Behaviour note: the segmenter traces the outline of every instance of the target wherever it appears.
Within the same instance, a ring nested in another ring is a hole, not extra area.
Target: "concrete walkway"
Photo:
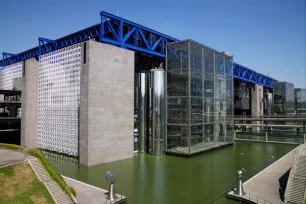
[[[30,159],[35,157],[33,157],[28,155],[22,152],[18,152],[18,151],[8,149],[0,148],[0,166],[6,165],[12,163],[23,161],[27,159]]]
[[[73,187],[76,192],[76,198],[78,202],[78,204],[112,204],[112,202],[106,200],[104,195],[107,191],[103,189],[90,185],[74,179],[68,177],[62,176],[66,182],[69,186]],[[116,203],[123,203],[126,199],[125,197],[117,194],[118,199]]]
[[[257,196],[264,199],[269,202],[275,204],[280,203],[284,203],[280,200],[279,189],[279,181],[278,179],[292,167],[296,153],[299,147],[298,147],[293,150],[272,164],[251,178],[243,184],[244,191],[248,194],[241,199],[248,200],[249,194],[251,194],[252,200],[255,201]],[[229,198],[230,197],[239,199],[240,197],[235,195],[233,191],[228,193]],[[257,203],[264,203],[265,200],[259,199],[263,201]]]

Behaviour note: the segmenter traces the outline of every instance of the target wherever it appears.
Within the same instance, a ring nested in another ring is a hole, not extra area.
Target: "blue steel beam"
[[[263,86],[271,88],[273,88],[273,83],[278,81],[268,76],[258,73],[253,70],[241,65],[237,63],[233,63],[234,78],[241,79],[241,80],[250,82],[255,84],[256,83]]]
[[[34,57],[38,59],[40,53],[43,54],[54,50],[54,49],[51,44],[56,44],[57,48],[55,49],[60,49],[80,42],[85,41],[92,38],[98,38],[100,35],[100,24],[95,25],[87,28],[58,39],[56,40],[50,40],[43,38],[39,38],[39,46],[15,55],[7,53],[4,53],[8,55],[3,55],[3,59],[0,61],[0,65],[2,66],[6,66],[17,62],[26,60]]]
[[[235,78],[240,79],[244,81],[250,82],[255,84],[256,82],[257,84],[257,72],[242,65],[235,63],[233,63],[233,73]]]
[[[45,39],[47,38],[40,38],[42,37],[38,38],[39,43],[38,50],[38,59],[40,59],[40,55],[43,54],[56,50],[58,48],[58,44],[57,41],[53,40]]]
[[[0,66],[5,66],[34,57],[38,59],[39,55],[52,51],[56,49],[60,49],[92,38],[97,38],[102,42],[108,43],[137,51],[143,52],[162,57],[165,57],[165,44],[178,41],[179,40],[146,27],[103,11],[100,13],[101,19],[101,23],[63,37],[52,41],[44,38],[39,38],[39,46],[18,54],[3,53],[3,58],[0,62]],[[228,69],[229,66],[225,66],[227,76],[232,74],[235,78],[253,83],[257,83],[264,86],[272,88],[273,86],[273,82],[277,82],[277,80],[259,73],[253,70],[239,64],[233,62],[233,70]],[[220,72],[224,72],[224,65],[220,65]]]
[[[18,54],[13,54],[4,52],[2,53],[2,57],[1,66],[3,67],[7,65],[13,64],[20,61],[20,58]]]
[[[128,48],[137,51],[143,52],[162,57],[165,57],[165,44],[178,41],[179,40],[174,38],[151,29],[122,18],[111,14],[104,11],[100,12],[101,18],[101,24],[100,28],[101,30],[100,41],[116,45],[124,48]],[[106,32],[110,30],[112,32]]]

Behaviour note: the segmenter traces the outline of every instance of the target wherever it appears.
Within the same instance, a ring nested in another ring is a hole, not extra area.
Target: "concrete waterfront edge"
[[[260,174],[264,172],[272,165],[274,165],[280,162],[288,155],[295,151],[296,152],[302,145],[302,144],[296,147],[292,150],[274,162],[256,174],[243,183],[243,187],[244,186],[250,181],[255,178],[257,178]],[[249,202],[256,203],[251,200],[248,200],[245,196],[243,197],[238,196],[234,194],[234,191],[230,191],[229,193],[228,191],[227,197],[231,198],[231,199],[243,201]],[[269,202],[269,201],[265,199],[267,198],[263,198],[258,195],[251,194],[247,192],[246,193],[248,194],[264,200],[266,201],[264,202]]]

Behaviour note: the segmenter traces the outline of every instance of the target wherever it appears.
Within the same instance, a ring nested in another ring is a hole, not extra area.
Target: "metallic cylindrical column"
[[[247,193],[244,192],[242,180],[243,176],[243,171],[241,170],[240,169],[237,173],[237,186],[234,192],[235,194],[241,197]]]
[[[273,96],[272,93],[267,93],[267,105],[266,103],[267,107],[267,115],[270,115],[268,116],[272,115],[272,110],[273,102],[273,98],[272,100]]]
[[[160,155],[164,153],[164,149],[165,127],[165,119],[166,115],[165,110],[166,103],[165,105],[164,77],[165,73],[163,69],[152,69],[151,72],[151,86],[152,94],[151,92],[152,100],[152,122],[151,126],[152,130],[152,137],[150,140],[150,150],[152,154],[156,155]]]
[[[139,108],[139,152],[146,152],[147,148],[146,146],[147,142],[147,128],[148,122],[147,124],[148,112],[148,100],[147,102],[148,94],[148,73],[144,72],[140,72],[142,73],[138,73],[139,87],[139,96],[138,100]]]

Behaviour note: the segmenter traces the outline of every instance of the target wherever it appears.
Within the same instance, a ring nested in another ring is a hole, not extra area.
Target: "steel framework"
[[[174,38],[158,32],[149,28],[143,26],[122,18],[103,11],[99,14],[101,15],[100,40],[101,42],[105,42],[117,45],[121,47],[130,49],[155,55],[162,57],[165,57],[165,45],[172,42],[179,41]]]
[[[40,55],[75,44],[94,38],[99,41],[108,43],[136,51],[143,52],[161,57],[165,57],[165,46],[169,43],[179,41],[179,40],[146,27],[103,11],[100,13],[101,19],[100,23],[58,39],[54,40],[38,37],[39,45],[36,47],[18,54],[3,53],[3,57],[0,63],[2,67],[16,63],[34,57],[39,60]],[[239,64],[235,63],[233,65],[233,71],[230,70],[220,70],[220,73],[226,71],[226,74],[233,74],[235,78],[253,83],[257,83],[266,87],[273,88],[273,83],[278,81]]]
[[[237,63],[233,63],[233,71],[234,77],[242,80],[245,81],[258,84],[266,87],[273,88],[273,83],[278,81],[270,77],[257,72],[244,66]]]

